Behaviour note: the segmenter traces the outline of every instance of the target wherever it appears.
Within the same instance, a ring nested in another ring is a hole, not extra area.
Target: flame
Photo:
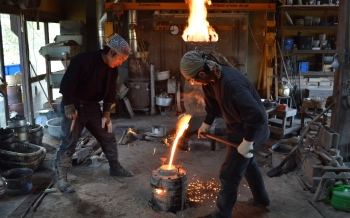
[[[166,190],[164,190],[156,188],[155,191],[157,194],[161,194],[163,191],[165,194]]]
[[[182,116],[178,122],[176,134],[175,140],[174,140],[171,153],[171,158],[170,158],[168,170],[171,170],[172,168],[172,163],[176,147],[177,144],[179,139],[183,134],[186,129],[188,128],[189,124],[189,120],[190,120],[192,116],[188,114],[186,114]]]
[[[211,4],[211,0],[186,0],[186,2],[189,6],[190,13],[188,21],[188,25],[185,29],[183,34],[182,37],[184,41],[206,42],[213,41],[218,41],[218,36],[214,29],[210,26],[208,21],[206,20],[207,14],[205,3]]]
[[[132,134],[136,134],[137,133],[133,131],[132,128],[128,128],[127,134],[130,134],[128,133]]]

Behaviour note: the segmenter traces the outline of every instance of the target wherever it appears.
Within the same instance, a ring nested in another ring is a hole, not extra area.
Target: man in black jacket
[[[232,67],[225,58],[221,54],[214,52],[208,52],[195,50],[186,53],[182,58],[180,64],[180,69],[182,74],[190,83],[202,85],[204,95],[206,115],[205,119],[198,131],[198,137],[202,137],[201,132],[209,132],[211,126],[216,116],[221,112],[226,120],[227,131],[227,136],[228,140],[239,145],[237,149],[227,145],[227,155],[221,167],[220,173],[221,189],[218,195],[215,210],[210,214],[204,217],[228,218],[232,217],[232,211],[237,199],[237,194],[239,183],[244,175],[254,197],[248,201],[254,206],[260,205],[266,207],[270,202],[261,173],[253,156],[249,151],[255,148],[268,139],[269,135],[269,131],[265,109],[257,92],[249,80],[243,75]]]
[[[84,127],[96,138],[105,154],[110,166],[109,171],[110,175],[123,176],[127,177],[134,176],[132,172],[125,169],[121,166],[118,160],[118,151],[115,136],[112,132],[112,123],[110,119],[110,110],[111,106],[116,100],[116,85],[118,74],[118,68],[128,57],[130,53],[130,48],[127,42],[116,33],[111,40],[106,40],[107,44],[102,50],[82,53],[75,56],[71,61],[61,81],[60,92],[63,96],[61,104],[62,119],[61,122],[61,140],[54,163],[54,167],[56,172],[57,184],[61,192],[70,193],[75,192],[74,188],[67,179],[67,169],[71,166],[72,160],[72,156],[75,152],[77,141]],[[101,111],[99,101],[103,101],[103,111]],[[73,120],[75,120],[74,128],[71,130]]]

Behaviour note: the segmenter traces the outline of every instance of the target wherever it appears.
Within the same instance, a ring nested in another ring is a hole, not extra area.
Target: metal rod
[[[154,76],[155,78],[154,69],[154,64],[150,64],[150,79],[151,85],[150,89],[151,95],[151,106],[150,113],[151,115],[155,115],[156,114],[155,101],[155,80]]]
[[[233,147],[238,148],[238,145],[234,143],[228,141],[212,135],[207,133],[201,133],[201,135],[206,136],[204,137],[209,138],[225,144],[229,145]],[[251,150],[248,152],[255,154],[255,155],[259,155],[265,158],[267,158],[269,155],[263,152],[255,150]]]

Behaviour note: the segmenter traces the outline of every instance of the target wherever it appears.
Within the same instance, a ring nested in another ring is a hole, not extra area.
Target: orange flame
[[[182,116],[178,122],[176,134],[175,140],[174,140],[171,153],[171,158],[170,158],[168,170],[171,170],[172,168],[172,163],[175,151],[179,138],[183,135],[184,131],[188,128],[189,124],[189,120],[190,120],[192,116],[188,114],[186,114]]]
[[[183,40],[186,41],[202,42],[207,41],[205,42],[214,41],[218,41],[218,36],[214,29],[210,26],[208,21],[206,20],[207,14],[205,3],[211,4],[211,0],[186,0],[186,2],[189,6],[190,13],[188,21],[188,26],[186,27],[182,36]]]
[[[165,194],[166,190],[159,189],[155,189],[155,192],[158,194],[160,194],[164,191]]]

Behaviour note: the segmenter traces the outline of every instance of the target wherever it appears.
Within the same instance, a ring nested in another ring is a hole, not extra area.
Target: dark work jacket
[[[210,83],[202,86],[204,93],[205,104],[206,104],[205,108],[207,115],[204,122],[211,125],[221,109],[222,114],[226,120],[228,140],[237,143],[242,143],[243,138],[248,141],[253,141],[255,142],[254,146],[258,146],[269,138],[269,131],[266,112],[259,95],[247,77],[246,77],[232,67],[222,66],[221,77]]]
[[[99,51],[85,52],[77,55],[72,59],[62,79],[60,87],[60,92],[63,96],[63,101],[64,105],[74,104],[76,105],[78,101],[93,102],[99,102],[103,100],[103,111],[110,111],[110,107],[116,100],[116,85],[118,74],[118,68],[110,68],[103,60],[101,55],[103,50]]]

